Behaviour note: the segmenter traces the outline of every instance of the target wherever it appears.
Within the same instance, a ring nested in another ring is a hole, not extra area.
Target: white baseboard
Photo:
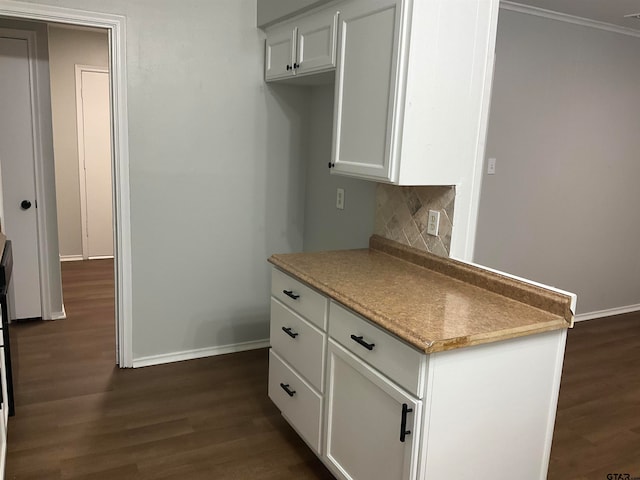
[[[203,348],[179,352],[141,357],[133,360],[133,368],[137,368],[200,358],[238,352],[269,347],[270,345],[269,339],[212,347]]]
[[[81,261],[85,260],[83,256],[81,255],[60,255],[60,261],[62,262],[77,261]],[[89,260],[112,259],[114,259],[114,255],[107,255],[105,256],[92,256],[87,259]]]
[[[81,261],[83,260],[83,256],[81,255],[60,255],[60,261],[62,262],[75,261]]]
[[[66,315],[66,311],[63,303],[62,307],[62,311],[58,312],[52,312],[51,314],[51,318],[48,320],[62,320],[67,318]]]
[[[579,314],[575,316],[575,321],[577,322],[599,318],[635,312],[640,310],[640,304],[636,304],[623,307],[619,307],[597,311],[587,313]]]

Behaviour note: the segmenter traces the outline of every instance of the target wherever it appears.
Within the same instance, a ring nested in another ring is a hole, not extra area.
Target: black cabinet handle
[[[283,293],[289,297],[295,300],[296,300],[301,297],[299,296],[301,295],[294,294],[292,290],[283,290]]]
[[[350,338],[365,348],[370,351],[375,347],[375,344],[371,343],[371,344],[368,343],[363,340],[363,336],[357,336],[353,334],[350,337]]]
[[[297,69],[301,66],[297,63],[294,63],[293,65],[293,69]]]
[[[22,210],[28,210],[32,205],[32,203],[28,200],[23,200],[20,205]]]
[[[286,65],[286,69],[287,71],[292,70],[292,66],[290,65]]]
[[[328,163],[328,168],[333,168],[335,167],[335,163],[329,162]]]
[[[289,384],[280,383],[281,388],[291,397],[293,397],[296,393],[296,391],[289,388]]]
[[[291,327],[282,327],[282,329],[286,334],[295,339],[299,334],[300,333],[292,332],[292,331]]]
[[[400,434],[400,442],[405,442],[406,435],[410,435],[411,431],[406,429],[407,419],[407,414],[413,412],[413,409],[409,408],[407,404],[403,402],[402,407],[401,425]]]

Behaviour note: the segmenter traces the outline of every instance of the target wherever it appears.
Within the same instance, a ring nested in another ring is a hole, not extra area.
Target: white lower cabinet
[[[326,348],[326,334],[313,326],[284,306],[272,297],[271,304],[271,314],[270,341],[271,345],[281,358],[291,365],[295,365],[295,369],[317,390],[321,392],[324,386],[324,352]]]
[[[428,354],[422,353],[386,331],[279,270],[274,270],[272,290],[272,316],[269,376],[269,395],[287,420],[339,480],[413,480],[454,478],[458,480],[544,480],[547,474],[567,329]]]
[[[345,480],[412,480],[417,479],[422,409],[420,397],[423,393],[427,357],[414,349],[319,293],[279,270],[273,269],[272,281],[271,316],[268,394],[286,419],[338,478]]]
[[[320,453],[322,412],[322,397],[294,371],[271,349],[269,360],[269,372],[268,395],[280,410],[282,414],[316,453]]]
[[[274,267],[272,276],[270,342],[268,395],[291,425],[318,455],[322,455],[323,439],[323,401],[325,358],[327,338],[326,327],[326,319],[328,308],[328,299],[323,295]]]
[[[417,452],[420,434],[420,418],[422,404],[334,341],[329,339],[325,420],[326,426],[326,459],[335,472],[350,480],[407,480],[415,478],[417,467]]]

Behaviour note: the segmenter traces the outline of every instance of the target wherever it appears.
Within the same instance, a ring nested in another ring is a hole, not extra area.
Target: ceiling
[[[640,0],[516,0],[512,3],[517,3],[528,5],[571,15],[638,30],[640,31],[640,20],[632,18],[624,18],[624,15],[640,13]]]

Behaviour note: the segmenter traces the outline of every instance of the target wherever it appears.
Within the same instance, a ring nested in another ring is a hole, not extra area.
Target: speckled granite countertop
[[[429,353],[485,343],[569,327],[573,325],[572,297],[510,278],[473,265],[435,256],[374,235],[370,240],[370,248],[366,249],[272,255],[268,260],[274,265],[399,337],[423,352]]]

